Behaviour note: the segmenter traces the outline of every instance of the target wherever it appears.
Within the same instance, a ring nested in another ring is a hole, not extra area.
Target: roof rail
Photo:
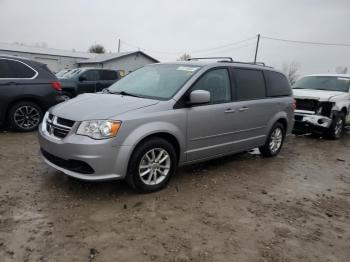
[[[217,60],[222,59],[229,60],[227,61],[219,61],[222,62],[234,62],[232,58],[230,57],[194,57],[196,58],[191,58],[187,59],[187,61],[200,60],[204,60],[213,59]]]
[[[268,66],[263,62],[247,62],[235,61],[230,57],[195,57],[193,58],[188,58],[187,61],[199,60],[203,60],[212,59],[217,60],[217,62],[218,62],[228,63],[226,62],[242,64],[253,65],[258,65],[270,68],[273,68],[269,66]],[[219,60],[222,59],[224,60]]]
[[[261,62],[254,62],[256,63],[252,62],[248,62],[234,61],[234,63],[243,64],[254,65],[258,65],[270,68],[274,68],[270,66],[267,66],[265,63]]]

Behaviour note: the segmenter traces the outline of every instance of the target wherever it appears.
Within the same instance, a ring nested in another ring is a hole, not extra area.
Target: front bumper
[[[329,128],[332,122],[331,118],[326,116],[318,115],[311,111],[299,110],[295,110],[295,119],[294,130],[302,131],[319,132],[323,132]]]
[[[61,171],[67,175],[80,179],[94,181],[100,180],[121,179],[125,177],[127,170],[127,163],[132,150],[132,146],[117,146],[113,144],[113,139],[95,140],[85,136],[75,135],[75,132],[72,132],[62,139],[56,139],[47,134],[40,124],[39,131],[39,142],[41,149],[41,155],[46,163],[55,169]]]

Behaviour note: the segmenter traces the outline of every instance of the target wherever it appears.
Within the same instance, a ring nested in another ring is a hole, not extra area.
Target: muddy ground
[[[116,181],[111,182],[91,183],[69,179],[61,173],[48,168],[38,156],[38,145],[35,133],[22,134],[7,132],[0,132],[0,261],[316,261],[350,261],[350,131],[340,141],[332,141],[311,137],[299,137],[291,136],[280,155],[272,159],[264,159],[254,153],[245,153],[179,169],[167,188],[163,191],[145,195],[134,194],[125,183]]]

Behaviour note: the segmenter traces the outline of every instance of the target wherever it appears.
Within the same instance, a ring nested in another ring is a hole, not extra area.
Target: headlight
[[[116,136],[121,125],[121,121],[107,120],[88,120],[90,121],[85,121],[81,122],[81,123],[76,133],[76,134],[81,135],[88,136],[94,139],[103,139],[110,138]]]

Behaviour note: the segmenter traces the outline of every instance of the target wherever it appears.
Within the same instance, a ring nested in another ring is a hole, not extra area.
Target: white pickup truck
[[[319,74],[317,75],[311,75],[303,77],[296,82],[293,86],[293,91],[296,102],[295,118],[294,133],[308,132],[321,134],[332,139],[337,139],[341,137],[345,125],[350,124],[350,75],[342,74]]]

